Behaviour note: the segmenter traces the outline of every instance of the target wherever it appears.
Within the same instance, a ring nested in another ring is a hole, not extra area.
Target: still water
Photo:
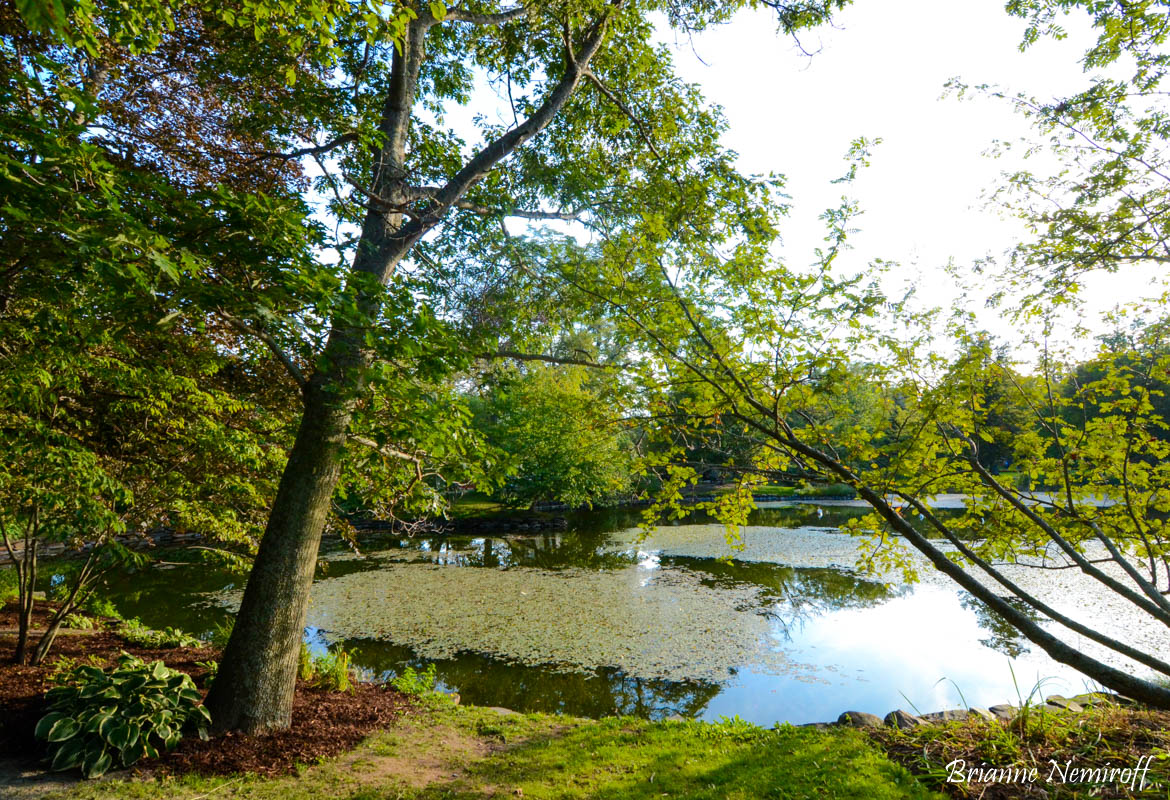
[[[735,715],[762,724],[832,720],[845,709],[883,714],[895,708],[923,711],[1014,701],[1041,681],[1047,693],[1076,693],[1091,688],[1083,677],[1032,647],[983,604],[924,568],[920,582],[906,585],[899,575],[869,576],[856,571],[857,540],[835,529],[860,509],[809,504],[758,509],[738,550],[730,549],[721,526],[691,519],[641,538],[635,511],[613,510],[572,515],[567,532],[491,536],[387,537],[363,541],[360,555],[340,547],[323,552],[305,636],[313,649],[343,645],[368,677],[390,677],[408,666],[435,664],[443,689],[458,692],[466,703],[598,717],[618,713],[660,718],[672,715],[709,719]],[[108,586],[111,598],[125,616],[137,616],[152,627],[176,626],[202,636],[228,621],[242,585],[241,576],[203,564],[152,568]],[[1061,585],[1054,591],[1081,608],[1094,606],[1090,588]],[[1104,606],[1099,613],[1116,620],[1117,611]]]

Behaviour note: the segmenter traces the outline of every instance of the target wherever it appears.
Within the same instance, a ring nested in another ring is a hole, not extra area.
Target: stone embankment
[[[890,712],[883,718],[871,713],[856,711],[844,711],[834,723],[821,722],[807,723],[807,727],[827,728],[834,726],[846,726],[859,728],[894,727],[904,730],[921,726],[975,718],[1010,721],[1021,713],[1020,708],[1009,704],[999,704],[988,708],[974,707],[939,711],[918,715],[899,709]],[[1028,713],[1078,713],[1091,706],[1104,704],[1133,705],[1134,701],[1122,696],[1105,692],[1092,692],[1068,698],[1058,695],[1051,695],[1043,702],[1026,705]]]

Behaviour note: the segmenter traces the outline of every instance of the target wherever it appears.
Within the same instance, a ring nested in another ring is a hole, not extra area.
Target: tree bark
[[[307,394],[305,411],[297,439],[284,472],[272,510],[218,674],[206,702],[217,730],[238,730],[254,734],[289,727],[299,652],[320,539],[337,477],[349,418],[349,407],[330,405],[323,389],[313,386]]]

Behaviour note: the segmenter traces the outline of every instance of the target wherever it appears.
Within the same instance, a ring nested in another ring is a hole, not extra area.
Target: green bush
[[[437,679],[437,670],[434,663],[427,665],[426,670],[418,671],[408,665],[401,674],[390,680],[390,685],[396,690],[405,694],[420,697],[429,695],[434,692]]]
[[[203,685],[206,689],[211,686],[218,674],[218,669],[219,663],[213,660],[195,662],[197,666],[200,666],[208,672],[203,679]]]
[[[199,639],[179,629],[168,627],[161,630],[155,630],[145,626],[137,617],[126,621],[118,630],[118,634],[129,644],[139,647],[154,649],[189,647],[198,647],[204,645]]]
[[[80,610],[91,616],[102,618],[110,618],[118,620],[123,620],[122,615],[112,601],[105,597],[100,596],[96,594],[91,594],[80,604]]]
[[[233,631],[234,627],[234,617],[223,623],[217,623],[212,630],[208,640],[212,645],[221,649],[226,647]]]
[[[35,729],[36,738],[47,741],[52,770],[65,770],[78,767],[87,778],[99,777],[112,767],[130,765],[142,758],[156,758],[161,749],[171,750],[181,740],[185,726],[193,727],[201,738],[206,738],[211,716],[200,703],[200,695],[189,675],[166,667],[160,660],[149,664],[124,652],[114,670],[106,671],[94,666],[79,666],[59,678],[61,684],[47,691],[45,699],[51,711],[40,720]]]
[[[18,581],[15,569],[11,568],[0,569],[0,606],[10,600],[18,598]]]
[[[78,613],[70,613],[65,616],[63,620],[63,624],[65,628],[80,630],[94,630],[97,626],[95,620],[88,616]]]

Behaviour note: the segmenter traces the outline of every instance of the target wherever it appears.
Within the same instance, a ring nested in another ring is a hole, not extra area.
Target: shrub
[[[129,644],[139,647],[154,649],[189,647],[199,647],[203,644],[199,639],[179,629],[168,627],[161,630],[152,629],[146,626],[137,618],[132,618],[124,623],[118,630],[119,635]]]
[[[315,667],[312,655],[306,643],[302,640],[300,647],[298,658],[298,676],[302,681],[309,682],[313,680]]]
[[[195,662],[197,666],[201,667],[206,670],[206,674],[203,679],[203,686],[206,688],[211,686],[218,674],[218,670],[219,662],[212,660]]]
[[[211,716],[200,703],[200,695],[189,675],[166,667],[160,660],[149,664],[124,652],[111,672],[87,665],[77,667],[61,678],[61,684],[46,692],[46,700],[51,711],[40,720],[35,729],[36,738],[47,741],[52,770],[64,770],[79,767],[86,778],[98,777],[114,766],[129,766],[144,757],[156,758],[161,749],[170,750],[179,743],[185,726],[193,726],[201,738],[206,738]]]
[[[221,649],[226,647],[233,631],[234,627],[234,617],[225,622],[216,624],[209,635],[208,640],[212,645]]]
[[[401,674],[390,680],[390,685],[396,690],[405,694],[420,697],[432,694],[435,690],[437,678],[437,670],[434,663],[427,665],[426,670],[418,671],[408,665]]]
[[[95,594],[92,594],[80,604],[80,609],[91,616],[102,618],[109,618],[117,620],[122,620],[123,618],[116,606],[108,598],[99,596]]]
[[[77,630],[93,630],[97,625],[94,619],[83,614],[77,613],[70,613],[65,616],[63,620],[64,627]]]

